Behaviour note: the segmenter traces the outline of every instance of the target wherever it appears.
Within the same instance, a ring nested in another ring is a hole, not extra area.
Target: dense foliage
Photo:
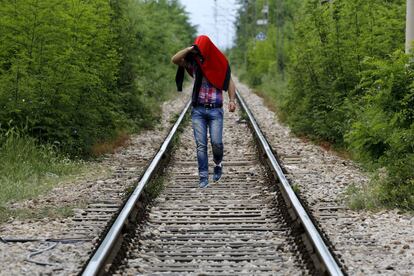
[[[177,50],[190,42],[195,30],[188,22],[187,15],[177,1],[160,0],[156,1],[122,0],[117,1],[97,0],[87,1],[32,0],[28,1],[0,1],[0,126],[3,130],[12,128],[27,129],[28,134],[44,142],[52,143],[59,148],[73,155],[84,155],[89,153],[93,145],[102,141],[113,139],[120,131],[129,131],[153,125],[157,116],[159,103],[165,96],[167,91],[172,90],[174,67],[170,63],[170,56]]]
[[[296,133],[303,134],[318,140],[328,141],[339,147],[347,147],[355,157],[374,169],[380,169],[379,188],[375,190],[375,196],[381,204],[414,209],[414,105],[412,60],[403,53],[405,24],[405,1],[355,0],[333,0],[329,1],[313,0],[300,1],[294,0],[270,0],[272,1],[240,2],[239,21],[237,36],[237,46],[233,53],[241,75],[251,84],[261,89],[268,89],[272,98],[277,99],[277,109]],[[261,12],[265,3],[269,4],[268,25],[257,26],[256,20],[267,16]],[[259,41],[254,37],[261,31],[267,34],[266,40]]]
[[[57,152],[54,146],[47,144],[39,146],[35,138],[29,137],[15,128],[12,128],[5,132],[0,132],[0,188],[1,192],[0,197],[0,222],[9,215],[6,211],[5,206],[11,200],[19,200],[35,196],[46,191],[70,175],[83,173],[87,169],[91,169],[83,162],[70,160]]]

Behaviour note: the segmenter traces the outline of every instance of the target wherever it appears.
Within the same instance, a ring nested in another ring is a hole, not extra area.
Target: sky
[[[235,35],[235,31],[234,22],[237,11],[236,0],[180,0],[190,17],[190,21],[192,25],[197,25],[198,34],[208,35],[219,48],[223,50],[232,46]],[[215,12],[217,16],[215,20]]]

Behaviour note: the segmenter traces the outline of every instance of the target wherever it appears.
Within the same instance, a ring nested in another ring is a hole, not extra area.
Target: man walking
[[[197,148],[197,154],[199,177],[200,181],[199,184],[200,188],[204,188],[208,186],[207,132],[209,129],[213,155],[213,159],[215,164],[214,171],[213,180],[217,181],[222,177],[223,144],[222,140],[223,126],[223,99],[222,90],[229,91],[229,103],[228,108],[230,112],[234,112],[236,108],[235,99],[235,85],[231,77],[231,73],[229,64],[226,58],[207,36],[202,35],[196,38],[194,44],[190,47],[181,50],[172,57],[172,63],[179,65],[176,78],[178,91],[182,91],[182,84],[184,77],[184,69],[195,79],[192,94],[192,110],[191,114],[193,130]]]

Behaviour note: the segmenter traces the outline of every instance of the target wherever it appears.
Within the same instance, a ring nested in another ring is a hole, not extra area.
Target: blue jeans
[[[222,140],[223,126],[223,108],[217,108],[193,107],[191,114],[192,120],[192,125],[197,148],[197,155],[199,175],[200,178],[208,177],[208,166],[207,143],[207,128],[209,129],[214,163],[219,164],[223,158],[223,144]]]

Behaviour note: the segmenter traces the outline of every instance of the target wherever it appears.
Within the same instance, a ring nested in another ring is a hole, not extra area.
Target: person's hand
[[[234,112],[236,109],[236,103],[234,101],[230,101],[228,105],[228,108],[230,112]]]
[[[187,51],[190,52],[195,53],[196,51],[194,46],[191,46],[187,48]]]

